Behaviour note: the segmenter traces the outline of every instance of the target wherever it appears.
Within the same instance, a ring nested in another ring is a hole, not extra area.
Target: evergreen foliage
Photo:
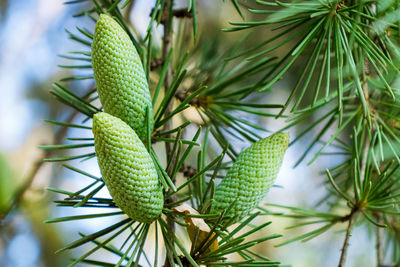
[[[281,264],[251,250],[256,244],[280,237],[280,246],[293,242],[311,240],[343,222],[347,225],[338,266],[345,266],[346,254],[352,229],[365,224],[376,234],[377,266],[400,266],[399,213],[400,194],[399,179],[400,149],[400,98],[399,83],[400,43],[399,18],[400,2],[396,0],[367,1],[363,0],[246,1],[246,6],[237,0],[226,1],[225,5],[231,5],[243,19],[222,30],[228,32],[241,31],[244,37],[234,46],[222,51],[216,48],[223,37],[215,36],[213,44],[199,30],[196,10],[197,0],[188,0],[187,9],[175,9],[173,0],[157,0],[151,14],[146,36],[139,36],[122,12],[135,1],[131,0],[73,0],[66,4],[88,3],[76,17],[87,16],[95,21],[103,14],[107,14],[118,22],[137,51],[150,87],[154,112],[146,108],[145,145],[153,161],[166,200],[160,217],[152,224],[137,222],[122,213],[111,198],[102,198],[95,196],[104,186],[103,180],[81,169],[65,164],[67,168],[82,175],[90,181],[87,186],[75,192],[68,192],[62,189],[49,188],[65,197],[55,201],[61,207],[82,207],[109,208],[110,212],[50,219],[49,223],[118,215],[118,222],[88,235],[81,234],[80,238],[60,250],[72,249],[88,243],[94,244],[93,248],[74,260],[71,266],[80,262],[100,266],[276,266]],[[250,114],[271,119],[282,118],[286,124],[280,131],[291,132],[295,126],[302,129],[291,141],[290,146],[301,140],[310,144],[301,152],[296,165],[306,160],[309,165],[322,155],[329,157],[340,154],[344,160],[326,171],[324,186],[329,190],[321,207],[288,207],[278,203],[261,204],[236,224],[234,229],[228,227],[237,219],[229,215],[236,201],[221,212],[210,213],[216,186],[239,154],[233,143],[239,140],[256,143],[265,129],[244,116],[236,116],[231,112],[238,112],[243,115]],[[95,114],[102,111],[96,89],[75,93],[68,88],[70,80],[93,79],[93,75],[76,75],[54,83],[51,93],[60,101],[86,117],[82,124],[52,120],[47,122],[63,127],[75,127],[90,130],[89,122]],[[249,237],[267,227],[272,222],[254,223],[255,219],[266,214],[271,221],[276,217],[296,218],[294,227],[314,227],[310,231],[295,237],[274,235]],[[70,38],[82,44],[82,50],[72,52],[64,57],[80,63],[62,66],[79,70],[92,70],[90,48],[93,41],[93,31],[77,28],[79,33],[69,32]],[[74,144],[68,143],[42,147],[46,149],[68,149],[93,148],[91,153],[82,153],[45,159],[49,161],[89,160],[96,157],[93,138],[73,138]],[[254,95],[267,94],[278,87],[278,82],[293,73],[295,82],[287,99],[276,103],[254,103]],[[102,262],[90,259],[90,255],[101,249],[118,256],[119,262]],[[257,29],[264,27],[272,33],[257,37],[258,44],[248,47],[247,41]],[[220,146],[221,154],[215,157],[210,156],[208,145],[212,137]],[[196,110],[201,120],[192,123],[185,113],[190,108]],[[114,246],[112,241],[124,233],[129,233],[121,248]],[[188,249],[183,240],[188,238],[176,231],[178,227],[187,230],[192,247]],[[185,131],[190,124],[198,130],[191,139],[185,139]],[[151,259],[143,246],[148,242],[154,242],[154,254]],[[190,156],[197,156],[197,166],[188,166]],[[165,143],[165,151],[154,150],[157,143]],[[299,61],[304,63],[300,72],[292,70]],[[227,259],[230,254],[236,254],[241,260]],[[176,181],[182,172],[185,178],[180,184]],[[149,232],[155,234],[155,240],[149,240]],[[161,28],[164,34],[160,37],[155,32]],[[156,45],[156,38],[160,38],[161,48]],[[185,17],[191,20],[189,28],[185,22]],[[309,143],[305,136],[313,136]],[[159,255],[166,255],[160,263]],[[154,128],[151,122],[154,114]],[[285,53],[275,53],[279,49]]]

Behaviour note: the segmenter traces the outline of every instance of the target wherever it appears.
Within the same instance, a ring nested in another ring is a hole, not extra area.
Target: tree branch
[[[164,23],[164,33],[162,45],[162,55],[161,62],[165,63],[168,54],[172,46],[172,31],[173,13],[172,15],[173,0],[165,0],[163,15],[165,19],[163,25]],[[172,67],[171,62],[168,66],[166,76],[164,82],[164,90],[166,93],[168,89],[173,78]],[[166,148],[166,156],[168,162],[170,158],[172,150],[172,143],[165,142]],[[173,220],[168,217],[167,220],[168,226],[170,231],[173,232],[175,231],[175,225]],[[168,116],[171,112],[174,103],[173,98],[170,103],[165,112],[165,116]],[[165,132],[172,129],[172,120],[168,120],[164,127]],[[165,203],[170,203],[174,201],[174,197],[173,196],[165,200]],[[169,266],[170,264],[167,256],[165,260],[164,266]],[[172,182],[175,184],[176,180],[175,178],[172,178]],[[170,241],[173,246],[174,240],[172,238]],[[171,138],[168,134],[167,138]],[[168,175],[172,175],[169,172]]]
[[[162,24],[166,24],[170,14],[172,15],[173,17],[180,18],[192,18],[193,16],[192,12],[187,10],[187,8],[179,8],[181,9],[176,9],[171,11],[171,13],[169,14],[163,13],[161,16],[160,23]],[[153,14],[154,10],[154,8],[150,14],[150,16]]]
[[[377,266],[380,267],[384,266],[383,263],[383,249],[382,244],[383,232],[383,228],[379,227],[376,227],[376,250]],[[376,217],[378,223],[380,223],[382,222],[382,218],[378,215]]]
[[[344,267],[345,262],[348,248],[351,231],[354,221],[354,217],[359,208],[358,204],[352,208],[352,209],[350,213],[346,218],[348,220],[348,224],[345,237],[341,251],[341,254],[339,262],[338,267]],[[362,156],[363,156],[360,168],[360,176],[363,181],[364,181],[367,162],[368,154],[370,147],[370,142],[367,136],[366,138],[365,136],[364,145]],[[365,77],[362,85],[363,91],[363,93],[369,107],[369,96],[367,79]],[[364,65],[364,72],[368,72],[368,66],[366,62]],[[357,185],[352,185],[355,186]]]
[[[351,233],[351,229],[354,221],[354,216],[356,213],[358,209],[359,208],[354,207],[348,216],[348,224],[345,237],[341,251],[341,256],[339,262],[338,267],[344,267],[345,262],[347,254],[347,250],[349,245],[349,241]]]
[[[164,23],[164,34],[163,38],[162,57],[161,61],[166,63],[166,58],[172,46],[172,13],[173,0],[166,0],[164,7],[163,14],[167,18]],[[167,91],[173,78],[172,68],[172,64],[169,64],[164,82],[164,88],[165,92]],[[171,156],[172,144],[167,142],[166,141],[167,160]],[[165,112],[166,117],[171,112],[173,105],[173,98],[170,103]],[[164,130],[168,130],[172,129],[172,120],[168,120],[168,121],[165,125]],[[166,136],[169,137],[171,136]]]
[[[352,209],[349,215],[345,217],[348,222],[348,224],[345,237],[341,251],[341,256],[339,262],[338,267],[344,267],[345,262],[348,248],[351,231],[354,221],[354,215],[358,212],[360,208],[360,203],[356,204]],[[365,178],[365,174],[367,165],[368,154],[370,149],[370,142],[367,137],[365,137],[362,156],[362,160],[360,168],[360,176],[363,182]],[[371,110],[369,99],[369,92],[368,81],[367,77],[369,74],[369,68],[368,61],[365,60],[364,64],[363,73],[363,81],[362,88],[364,97],[367,103],[369,109]],[[372,128],[371,131],[375,131]],[[370,118],[365,118],[368,119]],[[355,138],[357,137],[352,137]],[[355,186],[357,185],[352,185]]]

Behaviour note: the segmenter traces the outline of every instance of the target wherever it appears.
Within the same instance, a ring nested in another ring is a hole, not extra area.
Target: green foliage
[[[365,225],[377,233],[377,262],[380,267],[390,257],[390,264],[400,265],[399,212],[400,117],[399,88],[399,1],[326,0],[288,1],[249,1],[249,7],[240,6],[240,1],[228,1],[243,19],[238,22],[231,22],[224,35],[200,28],[198,1],[189,0],[186,8],[177,11],[170,0],[156,0],[145,36],[137,35],[121,11],[134,1],[92,0],[89,8],[75,16],[89,16],[95,21],[107,14],[117,21],[131,50],[137,50],[144,72],[141,78],[149,82],[152,104],[140,110],[143,122],[139,127],[147,150],[152,159],[165,202],[160,217],[152,224],[135,221],[119,210],[116,198],[101,198],[95,195],[104,187],[104,180],[74,166],[63,165],[68,169],[84,176],[91,181],[87,186],[75,192],[52,188],[48,189],[65,196],[56,202],[58,206],[109,208],[110,212],[49,219],[48,223],[112,216],[119,217],[115,223],[88,235],[84,235],[59,251],[91,243],[95,246],[73,261],[71,265],[81,262],[98,266],[139,266],[139,262],[151,266],[236,266],[277,266],[281,264],[251,250],[256,244],[282,236],[277,234],[265,236],[259,235],[271,222],[254,223],[255,218],[268,215],[271,221],[277,217],[294,219],[291,228],[307,227],[307,233],[280,239],[278,246],[301,240],[307,241],[333,229],[337,224],[346,223],[347,227],[339,266],[344,266],[349,237],[353,228]],[[242,159],[235,146],[236,141],[256,142],[266,129],[253,121],[253,118],[282,118],[286,122],[280,131],[293,131],[294,127],[300,130],[289,145],[303,140],[309,145],[301,152],[295,166],[306,160],[309,165],[324,157],[341,156],[342,161],[325,171],[324,186],[328,191],[316,207],[291,207],[277,203],[260,205],[257,210],[246,209],[246,216],[231,217],[242,199],[234,199],[221,209],[212,209],[219,200],[217,183],[223,185],[236,165],[249,159]],[[76,93],[68,88],[68,82],[76,80],[94,80],[92,73],[63,78],[50,92],[59,100],[87,118],[81,123],[48,120],[57,126],[90,130],[90,119],[103,109],[98,102],[97,89]],[[92,45],[93,33],[78,27],[78,34],[68,32],[70,38],[81,44],[84,50],[62,56],[75,62],[61,67],[78,71],[92,68],[92,53],[87,51]],[[96,157],[93,138],[73,137],[67,143],[42,147],[46,149],[71,149],[76,152],[85,147],[85,152],[51,158],[46,161],[88,160]],[[279,102],[258,103],[256,97],[278,89],[280,79],[294,79],[287,100]],[[119,262],[103,262],[87,258],[100,248],[118,256]],[[227,35],[242,31],[242,38],[233,46],[222,45]],[[192,247],[188,250],[179,231],[174,231],[179,227],[188,230]],[[154,259],[150,259],[145,249],[146,242],[155,242]],[[128,236],[121,247],[115,247],[111,242],[124,234]],[[182,204],[191,206],[197,213],[179,210]],[[195,110],[200,119],[192,122],[189,114]],[[187,139],[189,126],[195,128],[194,137]],[[164,36],[160,38],[156,31],[162,23]],[[160,143],[166,146],[165,152],[155,148]],[[236,254],[241,260],[228,259],[229,254]],[[380,256],[379,247],[383,247],[387,257]],[[165,255],[165,263],[160,262],[159,255]],[[237,221],[235,230],[227,227]],[[210,146],[211,141],[220,145],[216,148]],[[68,1],[71,5],[84,1]],[[257,232],[257,239],[248,237]],[[185,17],[193,19],[188,25]],[[253,37],[258,43],[248,42]]]

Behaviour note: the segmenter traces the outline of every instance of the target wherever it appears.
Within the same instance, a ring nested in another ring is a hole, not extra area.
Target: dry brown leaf
[[[193,244],[195,237],[196,233],[196,229],[199,229],[198,237],[195,245],[194,246],[196,250],[202,242],[206,239],[209,234],[211,230],[209,226],[205,223],[204,219],[200,218],[195,218],[186,216],[184,221],[190,225],[186,226],[193,248]],[[182,213],[188,214],[199,215],[200,213],[187,204],[183,204],[172,208],[172,210]],[[208,248],[205,252],[210,252],[215,251],[218,247],[218,238],[213,241],[213,242]],[[216,234],[212,233],[209,239],[213,239]]]

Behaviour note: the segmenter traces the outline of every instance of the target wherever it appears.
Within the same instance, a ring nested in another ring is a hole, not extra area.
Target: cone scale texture
[[[150,155],[141,141],[134,131],[124,122],[120,119],[103,112],[94,115],[93,120],[93,132],[95,140],[95,150],[103,179],[116,205],[131,218],[137,221],[145,223],[150,223],[159,217],[162,211],[164,201],[161,187],[159,183],[156,169]]]
[[[101,102],[105,112],[119,118],[128,124],[135,131],[142,141],[146,141],[146,107],[148,107],[151,115],[151,132],[153,126],[152,103],[147,81],[140,58],[132,42],[127,34],[119,24],[109,16],[102,14],[96,24],[92,48],[92,65],[98,93]]]
[[[228,171],[226,176],[217,187],[215,193],[210,213],[219,213],[226,209],[236,200],[235,204],[227,215],[235,218],[232,223],[238,222],[252,211],[262,200],[273,184],[281,166],[284,154],[288,146],[290,136],[286,133],[276,133],[264,139],[257,141],[250,147],[240,153],[232,167]]]

